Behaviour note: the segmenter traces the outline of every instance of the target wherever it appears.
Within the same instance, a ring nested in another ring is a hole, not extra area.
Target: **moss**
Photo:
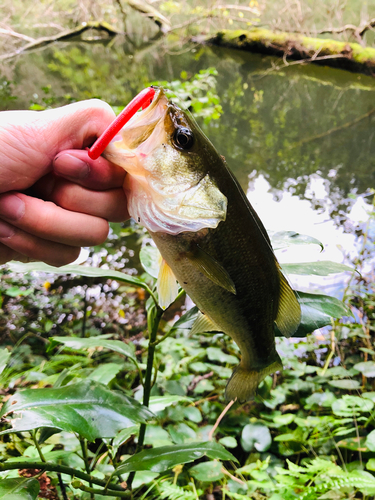
[[[299,34],[284,32],[272,32],[271,30],[260,28],[256,28],[248,31],[240,30],[224,30],[219,33],[213,38],[207,40],[206,42],[254,52],[259,52],[276,55],[282,55],[287,52],[288,57],[295,59],[303,59],[310,58],[316,55],[317,57],[328,56],[338,56],[337,58],[325,59],[323,64],[366,73],[373,74],[375,70],[375,49],[363,47],[357,43],[351,43],[338,41],[331,39],[307,37]],[[318,60],[317,63],[323,63]]]

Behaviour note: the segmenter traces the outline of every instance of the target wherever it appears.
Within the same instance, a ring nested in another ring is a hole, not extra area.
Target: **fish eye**
[[[177,148],[185,150],[187,150],[191,149],[194,143],[194,136],[191,130],[185,127],[180,127],[176,129],[174,136],[174,142]]]

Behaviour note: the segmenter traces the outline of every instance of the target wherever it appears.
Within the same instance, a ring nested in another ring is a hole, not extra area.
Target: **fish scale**
[[[173,272],[161,273],[175,283],[175,278],[202,312],[196,327],[208,331],[221,331],[229,335],[237,344],[241,353],[241,363],[235,368],[226,388],[227,400],[237,399],[242,402],[253,398],[260,382],[269,374],[283,367],[275,347],[274,330],[275,322],[283,335],[290,336],[297,330],[301,315],[299,303],[281,271],[266,231],[239,184],[220,155],[192,118],[167,98],[163,90],[159,88],[151,105],[125,126],[119,136],[105,149],[104,156],[112,162],[123,167],[128,173],[125,187],[129,201],[129,213],[148,229],[164,260],[164,264]],[[142,137],[137,141],[136,129],[142,130]],[[159,286],[160,294],[169,286]],[[149,122],[150,132],[146,133]]]

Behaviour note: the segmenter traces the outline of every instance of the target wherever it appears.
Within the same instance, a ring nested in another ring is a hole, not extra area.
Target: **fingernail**
[[[0,196],[0,215],[10,220],[14,220],[15,221],[21,219],[25,212],[25,204],[23,200],[17,196],[13,194],[4,194]]]
[[[70,154],[66,153],[57,156],[54,161],[54,171],[59,174],[63,176],[78,178],[84,178],[88,176],[90,169],[88,163]]]
[[[4,239],[12,237],[15,233],[15,228],[8,224],[3,221],[0,220],[0,239]]]

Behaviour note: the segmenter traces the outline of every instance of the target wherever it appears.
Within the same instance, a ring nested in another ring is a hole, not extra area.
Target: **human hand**
[[[94,161],[89,158],[87,152],[82,149],[92,144],[114,119],[114,114],[109,106],[98,100],[90,100],[47,111],[12,111],[0,113],[0,140],[2,144],[0,155],[0,194],[0,228],[0,265],[14,258],[21,261],[40,260],[53,265],[67,264],[78,257],[81,246],[89,246],[101,243],[106,239],[108,232],[108,220],[120,221],[128,218],[125,196],[122,189],[125,172],[102,158]]]

